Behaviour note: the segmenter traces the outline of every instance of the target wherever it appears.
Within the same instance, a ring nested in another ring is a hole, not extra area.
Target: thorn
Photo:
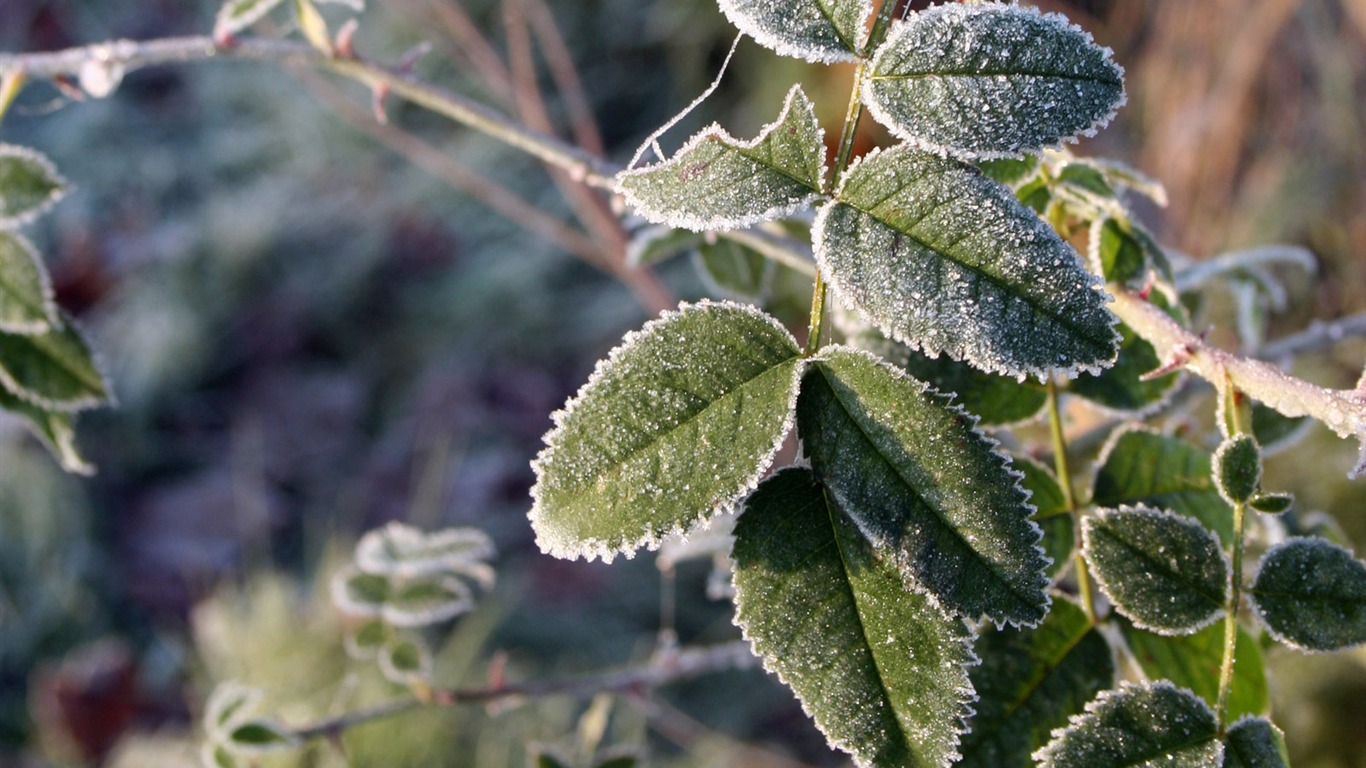
[[[487,687],[494,690],[502,689],[506,684],[505,675],[506,667],[508,656],[505,651],[499,650],[492,655],[487,678]]]
[[[382,125],[387,125],[389,121],[385,107],[384,102],[389,92],[389,87],[387,83],[383,82],[377,82],[372,88],[372,108],[373,114],[377,122]]]
[[[237,40],[233,33],[225,31],[215,31],[213,38],[213,42],[216,48],[222,50],[234,48],[237,44]]]
[[[335,44],[336,55],[340,58],[353,60],[357,58],[354,47],[354,36],[359,27],[359,21],[355,18],[351,18],[345,22],[336,35]]]
[[[1148,301],[1155,284],[1155,272],[1149,269],[1143,287],[1138,291],[1137,295],[1141,300]]]
[[[430,52],[432,47],[431,43],[424,41],[406,51],[399,59],[395,67],[399,72],[410,73],[420,58]]]
[[[1170,360],[1157,368],[1140,376],[1140,381],[1149,381],[1174,372],[1185,366],[1190,360],[1193,354],[1193,350],[1189,344],[1183,344],[1174,350]]]
[[[72,101],[84,101],[86,97],[85,92],[70,75],[55,75],[51,81],[61,94]]]

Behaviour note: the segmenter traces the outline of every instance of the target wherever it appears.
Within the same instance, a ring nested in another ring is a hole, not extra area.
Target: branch
[[[1240,392],[1290,417],[1309,416],[1321,421],[1341,437],[1358,439],[1360,449],[1358,461],[1348,476],[1355,479],[1366,471],[1366,376],[1351,390],[1330,389],[1299,380],[1264,361],[1238,356],[1207,344],[1204,339],[1179,325],[1157,306],[1120,288],[1109,286],[1116,299],[1110,308],[1129,327],[1158,350],[1167,368],[1183,367],[1219,387],[1228,382]]]
[[[1366,311],[1330,322],[1314,321],[1307,329],[1266,344],[1254,352],[1257,358],[1268,360],[1278,360],[1328,348],[1346,339],[1366,336]]]
[[[507,699],[529,697],[537,698],[555,695],[584,696],[605,692],[626,693],[654,690],[676,682],[716,672],[749,668],[758,663],[747,641],[735,641],[726,644],[659,652],[644,665],[593,675],[536,681],[477,689],[449,689],[432,691],[430,700],[410,699],[396,700],[308,725],[289,729],[296,738],[304,740],[335,736],[354,726],[385,719],[423,708],[494,702]]]
[[[561,140],[530,129],[479,102],[421,80],[408,72],[358,58],[342,58],[325,55],[304,42],[243,37],[222,48],[206,35],[142,41],[120,40],[46,53],[0,54],[0,78],[16,71],[29,77],[55,80],[77,78],[88,63],[96,61],[112,71],[129,72],[157,65],[199,62],[212,59],[241,59],[293,63],[328,71],[374,88],[386,88],[389,92],[503,142],[568,173],[574,179],[599,189],[615,189],[615,166],[593,155]]]

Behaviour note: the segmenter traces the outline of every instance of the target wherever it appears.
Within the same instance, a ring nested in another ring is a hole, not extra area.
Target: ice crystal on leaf
[[[819,211],[813,232],[817,264],[845,303],[886,335],[933,355],[945,353],[982,369],[1018,377],[1102,369],[1115,359],[1120,341],[1098,280],[1083,269],[1075,252],[1048,225],[1017,201],[1013,193],[965,163],[903,146],[865,156],[845,174],[835,198]]]
[[[951,764],[972,696],[966,666],[974,661],[970,645],[973,636],[963,622],[936,605],[933,599],[912,589],[892,560],[881,556],[806,468],[788,468],[765,481],[748,500],[736,525],[733,552],[738,623],[765,665],[791,687],[831,744],[852,754],[863,768],[940,768]]]
[[[721,10],[736,27],[764,46],[784,55],[803,59],[807,61],[828,63],[855,60],[862,52],[866,35],[865,24],[873,9],[871,0],[720,0]]]
[[[925,148],[966,157],[989,158],[1030,152],[1092,134],[1107,123],[1125,100],[1122,69],[1110,59],[1110,51],[1095,44],[1090,35],[1057,15],[1005,3],[942,4],[913,15],[895,28],[873,57],[870,76],[865,80],[863,96],[875,118],[900,137]]]
[[[84,334],[67,318],[59,318],[60,322],[47,332],[35,334],[13,334],[0,331],[0,385],[18,398],[44,410],[68,413],[110,404],[113,398],[105,376]]]
[[[45,332],[58,323],[57,312],[48,275],[35,248],[23,236],[0,229],[0,332],[20,334],[33,334]]]
[[[1224,746],[1217,739],[1217,724],[1213,711],[1200,698],[1165,681],[1140,685],[1125,683],[1119,688],[1104,692],[1086,707],[1086,713],[1072,717],[1069,725],[1054,732],[1052,741],[1033,756],[1041,768],[1147,768],[1160,765],[1169,768],[1209,768],[1220,765]]]
[[[636,212],[650,221],[698,231],[736,228],[788,215],[810,204],[821,192],[824,176],[824,137],[812,105],[798,85],[790,90],[778,120],[766,126],[752,142],[739,141],[715,124],[695,136],[669,160],[650,166],[625,171],[618,176],[618,189]]]
[[[1224,736],[1225,752],[1222,768],[1290,768],[1289,756],[1282,732],[1267,719],[1258,717],[1245,717],[1233,724]]]
[[[835,347],[823,350],[803,380],[798,405],[799,432],[813,469],[835,502],[878,550],[887,552],[921,586],[945,606],[972,619],[984,615],[998,623],[1033,625],[1042,619],[1048,607],[1046,559],[1038,545],[1041,535],[1016,473],[992,440],[976,429],[975,419],[918,381],[859,350]]]
[[[1258,615],[1275,638],[1294,647],[1310,651],[1333,651],[1366,643],[1366,564],[1354,558],[1351,552],[1326,540],[1313,538],[1291,538],[1269,550],[1262,558],[1249,596]]]
[[[531,520],[541,549],[559,557],[611,557],[646,545],[657,547],[663,536],[693,528],[754,489],[789,430],[803,361],[795,340],[776,320],[747,305],[705,302],[666,314],[630,335],[598,367],[577,395],[554,417],[556,423],[534,465],[537,476]]]
[[[64,195],[68,185],[47,157],[26,147],[0,143],[0,229],[9,229],[26,223],[46,210]]]

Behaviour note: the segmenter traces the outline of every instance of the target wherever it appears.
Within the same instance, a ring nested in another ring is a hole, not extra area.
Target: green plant
[[[688,303],[628,335],[559,414],[538,459],[530,520],[542,549],[556,556],[612,559],[693,530],[738,506],[731,557],[738,623],[765,666],[787,682],[827,739],[863,765],[1286,765],[1285,745],[1269,714],[1259,631],[1291,647],[1323,652],[1366,643],[1366,564],[1288,516],[1273,530],[1262,518],[1288,513],[1294,499],[1261,486],[1262,452],[1289,419],[1311,417],[1364,444],[1354,475],[1366,468],[1366,385],[1333,391],[1298,380],[1263,362],[1222,351],[1191,330],[1190,303],[1216,271],[1169,257],[1135,217],[1128,194],[1163,200],[1161,185],[1118,163],[1080,158],[1060,146],[1101,128],[1124,102],[1123,72],[1106,51],[1061,17],[994,1],[938,5],[896,21],[896,3],[867,0],[722,0],[721,9],[744,33],[784,56],[856,64],[852,95],[831,165],[811,100],[794,85],[776,119],[748,142],[708,128],[667,159],[652,136],[657,163],[623,169],[513,123],[472,102],[355,56],[348,26],[335,39],[310,0],[292,3],[307,44],[236,37],[280,2],[228,2],[214,38],[110,45],[0,61],[6,103],[27,77],[74,77],[89,95],[105,95],[133,65],[219,56],[297,59],[407,99],[524,149],[584,184],[616,190],[630,210],[661,228],[642,228],[633,251],[641,264],[694,250],[706,277],[737,300]],[[611,679],[461,692],[431,689],[422,644],[393,628],[448,619],[467,587],[455,574],[487,580],[484,568],[421,573],[418,592],[361,562],[339,580],[339,603],[377,618],[352,636],[352,648],[377,648],[386,677],[413,690],[412,701],[311,727],[232,718],[247,696],[229,689],[210,706],[213,760],[228,764],[237,750],[282,746],[416,706],[615,686]],[[34,249],[6,229],[3,405],[28,418],[72,469],[69,412],[109,399],[87,346],[52,306]],[[0,180],[6,224],[21,223],[47,206],[63,185],[50,163],[26,150],[6,149]],[[1182,396],[1181,370],[1213,384],[1217,449],[1139,426]],[[1063,429],[1062,397],[1082,398],[1119,415],[1089,469],[1090,495],[1077,492],[1079,450]],[[812,277],[805,343],[761,306],[779,278]],[[1054,471],[1010,451],[1042,412]],[[865,110],[902,142],[855,158],[854,139]],[[1277,285],[1254,254],[1221,263],[1226,272],[1250,275],[1274,298]],[[802,452],[793,466],[769,471],[793,434]],[[673,679],[652,666],[629,684]],[[409,598],[444,606],[414,613]]]

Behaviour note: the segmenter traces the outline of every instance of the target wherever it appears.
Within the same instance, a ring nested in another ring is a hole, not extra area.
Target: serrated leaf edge
[[[101,387],[104,391],[104,397],[86,396],[60,401],[50,399],[29,390],[18,383],[4,367],[0,364],[0,386],[19,399],[40,409],[57,413],[70,414],[101,407],[115,407],[118,403],[102,356],[77,321],[64,313],[59,312],[60,323],[47,331],[55,334],[66,328],[77,337],[88,353],[92,368],[100,380]]]
[[[1013,482],[1013,489],[1018,494],[1027,513],[1024,519],[1033,538],[1032,547],[1037,551],[1044,562],[1039,574],[1044,599],[1040,618],[1033,622],[1009,620],[1003,621],[991,619],[998,628],[1007,625],[1020,628],[1033,628],[1038,626],[1048,614],[1052,598],[1047,570],[1054,562],[1042,546],[1045,531],[1033,518],[1038,509],[1031,503],[1032,493],[1023,486],[1024,473],[1014,467],[1012,458],[1000,441],[978,427],[980,418],[956,403],[952,397],[944,394],[900,368],[887,362],[872,352],[843,344],[832,344],[821,349],[810,360],[814,363],[826,361],[832,351],[850,352],[863,357],[887,370],[893,377],[913,384],[923,394],[938,398],[942,407],[966,419],[968,428],[982,441],[983,446]],[[919,592],[928,596],[936,606],[952,614],[958,613],[943,605],[936,595],[907,572],[906,579]],[[877,547],[877,538],[862,526],[857,518],[847,515],[871,546]],[[940,517],[944,526],[958,535],[956,528]]]
[[[62,175],[48,157],[37,151],[24,146],[0,142],[0,158],[15,157],[35,163],[50,177],[55,185],[54,189],[45,199],[29,209],[8,217],[0,216],[0,229],[11,230],[29,223],[49,210],[69,192],[70,184]]]
[[[793,367],[787,413],[772,447],[739,490],[697,520],[681,523],[664,530],[647,531],[635,540],[625,536],[618,545],[602,539],[581,539],[576,547],[548,546],[539,532],[535,540],[542,551],[557,558],[594,560],[600,557],[604,563],[611,563],[619,553],[631,559],[642,546],[651,551],[657,550],[666,539],[696,530],[706,530],[716,516],[748,496],[765,476],[795,423],[795,408],[801,380],[809,361],[800,358]],[[688,312],[716,308],[739,311],[764,321],[780,331],[796,350],[800,348],[792,334],[773,318],[753,305],[730,301],[716,301],[705,299],[696,303],[680,303],[678,310],[667,310],[637,330],[628,332],[617,346],[598,362],[587,380],[562,408],[551,414],[553,426],[542,438],[545,446],[531,463],[536,480],[531,489],[533,503],[528,515],[534,529],[544,513],[538,491],[545,464],[553,456],[554,445],[563,431],[564,421],[572,415],[576,407],[597,385],[608,370],[641,339]]]
[[[1053,760],[1054,745],[1058,743],[1063,735],[1074,728],[1085,725],[1088,717],[1093,715],[1111,699],[1124,695],[1135,689],[1167,689],[1186,694],[1208,713],[1211,719],[1215,719],[1215,714],[1204,699],[1188,689],[1180,687],[1167,680],[1160,680],[1148,683],[1121,682],[1119,687],[1100,692],[1093,700],[1085,705],[1083,712],[1070,716],[1067,724],[1054,729],[1050,734],[1049,742],[1031,755],[1040,768],[1057,768]],[[1221,762],[1224,750],[1222,741],[1215,737],[1216,756]]]
[[[1126,513],[1136,513],[1152,517],[1168,519],[1184,527],[1197,530],[1212,541],[1215,547],[1220,553],[1219,559],[1223,566],[1224,574],[1223,584],[1226,591],[1231,567],[1217,535],[1197,520],[1166,509],[1156,508],[1142,504],[1132,505],[1122,505],[1116,509],[1099,509],[1095,515],[1085,517],[1081,522],[1081,550],[1090,565],[1089,573],[1108,597],[1112,594],[1110,585],[1090,561],[1089,553],[1092,530],[1097,524],[1097,520],[1104,522],[1115,512]],[[1115,610],[1131,622],[1135,627],[1158,635],[1171,637],[1186,636],[1199,632],[1225,616],[1227,610],[1222,606],[1200,622],[1175,629],[1155,627],[1130,614],[1126,609],[1112,600]]]
[[[1296,546],[1305,541],[1318,542],[1325,546],[1339,550],[1355,562],[1362,563],[1356,557],[1353,551],[1327,539],[1316,536],[1295,536],[1279,542],[1268,548],[1259,560],[1248,587],[1245,591],[1260,625],[1277,641],[1300,652],[1313,654],[1332,653],[1351,648],[1360,647],[1363,643],[1333,648],[1317,648],[1304,645],[1285,636],[1267,622],[1263,611],[1258,601],[1255,586],[1259,580],[1263,569],[1273,554],[1281,550]]]
[[[866,45],[867,33],[865,29],[860,35],[861,40],[853,41],[857,50],[848,50],[844,53],[829,51],[822,53],[815,52],[824,49],[805,48],[791,43],[753,24],[735,8],[735,0],[718,0],[720,9],[730,23],[744,34],[748,35],[761,45],[781,55],[800,59],[813,63],[829,64],[854,61],[862,57],[860,53]],[[866,19],[872,15],[873,9],[871,0],[858,0],[864,11],[863,17]]]
[[[737,139],[716,122],[691,137],[673,156],[659,163],[626,170],[617,175],[615,190],[635,212],[650,222],[698,232],[744,228],[763,221],[787,217],[809,207],[823,195],[819,189],[812,189],[811,193],[799,201],[786,205],[776,206],[761,213],[735,217],[715,217],[704,219],[691,216],[659,215],[647,205],[642,207],[639,200],[623,183],[626,179],[660,171],[682,162],[688,154],[707,141],[715,141],[741,151],[757,148],[785,123],[794,109],[800,108],[816,127],[817,144],[824,147],[824,131],[816,117],[813,104],[799,85],[795,84],[788,92],[778,118],[762,127],[756,138],[746,141]],[[789,175],[776,168],[771,169],[809,188],[809,182]]]
[[[861,164],[887,152],[895,151],[901,147],[877,147],[854,161],[839,180],[833,197],[818,209],[812,228],[813,257],[828,286],[832,288],[841,306],[851,311],[864,323],[888,337],[930,357],[937,358],[942,354],[982,371],[1013,378],[1020,382],[1033,377],[1044,383],[1050,376],[1057,375],[1070,379],[1082,373],[1099,374],[1111,367],[1117,357],[1122,338],[1118,331],[1119,319],[1111,311],[1109,327],[1113,338],[1115,353],[1110,359],[1092,364],[1076,364],[1066,368],[1054,367],[1013,369],[987,361],[960,359],[944,350],[935,350],[924,346],[917,340],[890,333],[864,312],[863,308],[846,296],[839,281],[832,279],[830,271],[825,265],[823,244],[825,224],[835,205],[849,205],[841,201],[841,196],[849,178]],[[1070,245],[1063,241],[1068,251],[1072,252],[1076,265],[1087,277],[1086,286],[1101,295],[1103,304],[1113,303],[1113,297],[1106,291],[1103,280],[1092,273]],[[979,175],[985,175],[978,169],[965,163],[964,168]],[[944,260],[961,263],[945,254],[940,254]],[[1004,185],[1000,185],[1010,195],[1009,199],[1019,203]],[[854,210],[871,217],[869,213],[850,205]],[[1032,210],[1029,215],[1037,216]]]
[[[1090,33],[1061,14],[1052,12],[1042,12],[1031,6],[1010,5],[1015,11],[1029,13],[1059,24],[1066,29],[1080,34],[1084,39],[1102,50],[1106,61],[1114,67],[1121,84],[1121,96],[1111,110],[1105,115],[1093,121],[1090,126],[1051,144],[1011,151],[974,151],[931,142],[902,128],[871,94],[873,77],[865,78],[860,89],[860,97],[874,119],[898,138],[913,146],[943,156],[971,160],[986,160],[1018,158],[1028,155],[1041,155],[1044,150],[1061,149],[1067,144],[1078,144],[1082,138],[1092,138],[1109,125],[1128,100],[1127,89],[1123,88],[1125,70],[1114,60],[1112,48],[1098,44]],[[972,12],[964,9],[972,7],[947,2],[915,13],[907,20],[894,22],[891,32],[869,59],[869,71],[876,70],[879,57],[901,36],[905,35],[911,27],[910,18],[951,13],[963,14]],[[996,6],[1005,4],[992,2],[983,5]]]

